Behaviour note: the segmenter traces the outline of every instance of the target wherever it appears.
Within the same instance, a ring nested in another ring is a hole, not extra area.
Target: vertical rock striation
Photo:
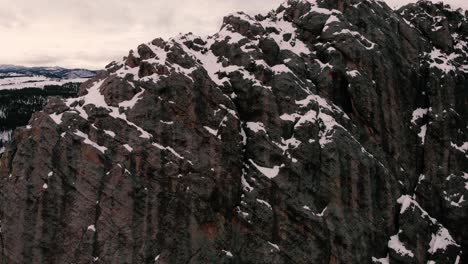
[[[394,11],[381,1],[334,0],[312,1],[288,1],[267,15],[232,14],[226,17],[219,32],[205,39],[188,33],[168,40],[157,39],[139,46],[121,61],[109,64],[105,71],[81,86],[80,98],[51,100],[43,111],[35,114],[27,128],[18,129],[0,161],[0,237],[2,263],[462,263],[468,260],[467,214],[468,184],[467,152],[468,22],[465,14],[441,4],[419,2]]]

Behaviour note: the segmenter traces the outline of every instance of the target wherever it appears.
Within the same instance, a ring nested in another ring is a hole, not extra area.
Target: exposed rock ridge
[[[28,127],[17,130],[0,163],[0,239],[4,263],[429,263],[462,263],[467,260],[468,154],[467,130],[468,26],[467,16],[444,5],[419,2],[394,11],[381,1],[336,0],[312,1],[286,1],[275,11],[254,17],[238,12],[225,17],[220,32],[205,38],[187,34],[167,40],[157,39],[139,46],[121,61],[111,63],[98,76],[81,86],[80,97],[66,100],[52,99],[43,111],[34,115]]]

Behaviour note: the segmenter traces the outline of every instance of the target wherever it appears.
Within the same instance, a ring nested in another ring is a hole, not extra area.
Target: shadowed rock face
[[[288,1],[269,14],[252,17],[240,12],[227,16],[220,31],[211,37],[203,38],[188,34],[165,41],[160,39],[141,45],[122,61],[109,64],[108,69],[81,87],[81,97],[67,100],[51,100],[44,110],[34,115],[28,128],[18,129],[0,162],[0,235],[2,263],[411,263],[463,263],[468,260],[467,229],[468,184],[467,151],[468,24],[466,16],[445,6],[421,2],[393,11],[381,1]]]

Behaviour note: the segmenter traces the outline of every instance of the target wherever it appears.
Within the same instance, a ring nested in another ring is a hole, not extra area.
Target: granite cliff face
[[[139,46],[121,61],[109,64],[105,71],[81,86],[80,97],[66,100],[54,99],[40,112],[34,115],[27,128],[18,129],[0,161],[0,236],[2,263],[440,263],[465,263],[468,259],[467,201],[468,195],[467,89],[468,85],[468,23],[466,15],[442,5],[420,2],[395,11],[379,1],[334,0],[312,1],[286,1],[270,14],[252,17],[243,13],[228,15],[219,33],[203,38],[188,33],[169,40],[157,39]]]

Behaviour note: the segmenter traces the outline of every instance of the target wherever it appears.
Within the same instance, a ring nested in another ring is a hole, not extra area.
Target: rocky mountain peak
[[[77,263],[376,263],[454,263],[466,259],[467,181],[467,45],[466,16],[441,5],[419,2],[394,11],[381,1],[287,1],[269,14],[252,16],[239,12],[226,16],[219,32],[207,38],[185,33],[167,40],[158,38],[140,45],[120,61],[110,63],[103,72],[81,86],[80,97],[66,100],[54,99],[30,120],[30,126],[15,131],[13,140],[0,160],[0,207],[2,258],[9,263],[63,263],[73,259]]]

